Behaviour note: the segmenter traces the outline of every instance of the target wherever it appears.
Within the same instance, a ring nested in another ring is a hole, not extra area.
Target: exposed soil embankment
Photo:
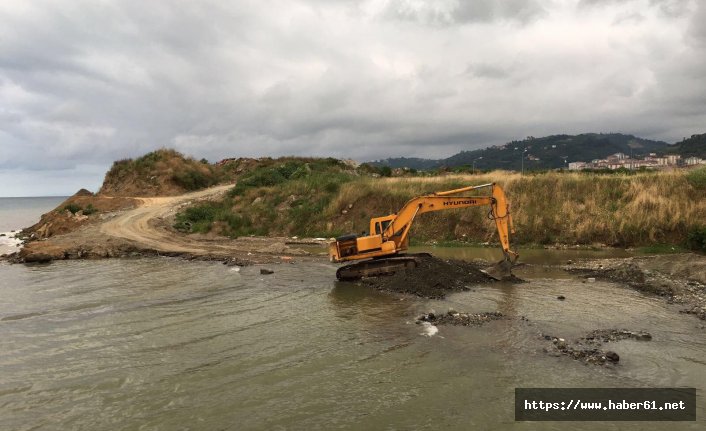
[[[383,291],[411,294],[419,297],[442,299],[449,292],[470,290],[472,285],[497,282],[483,271],[490,265],[486,262],[482,261],[469,262],[456,260],[445,260],[427,256],[429,257],[418,257],[419,265],[414,269],[399,271],[393,275],[384,277],[367,278],[362,280],[361,284]],[[508,282],[523,282],[515,277],[509,277]]]
[[[75,231],[86,225],[98,223],[106,219],[112,213],[132,209],[140,204],[139,199],[127,197],[96,196],[82,188],[74,195],[65,200],[55,209],[43,215],[37,223],[23,230],[21,236],[28,240],[40,240]]]

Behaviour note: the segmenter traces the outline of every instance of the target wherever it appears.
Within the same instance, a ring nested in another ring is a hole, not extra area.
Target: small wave
[[[7,316],[0,319],[0,321],[10,321],[26,319],[28,318],[40,316],[45,314],[47,313],[41,312],[33,312],[35,313],[30,313],[13,315]]]
[[[15,238],[16,233],[6,232],[0,232],[0,254],[9,253],[17,251],[17,247],[22,244],[22,240]]]
[[[428,322],[422,322],[421,325],[424,331],[419,334],[421,335],[431,337],[438,333],[439,331],[437,327]]]

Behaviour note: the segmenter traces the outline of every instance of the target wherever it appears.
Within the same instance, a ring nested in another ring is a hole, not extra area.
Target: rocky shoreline
[[[702,320],[706,320],[706,256],[690,253],[673,254],[624,258],[583,260],[576,262],[569,262],[561,267],[566,271],[581,276],[587,280],[602,280],[624,285],[633,289],[665,298],[666,302],[682,305],[686,307],[680,312],[694,315]]]
[[[321,260],[309,253],[303,253],[288,249],[282,249],[283,253],[273,253],[254,251],[244,251],[237,253],[226,254],[220,253],[195,253],[179,251],[167,251],[144,248],[132,243],[111,238],[102,243],[95,242],[75,244],[66,246],[53,244],[39,247],[22,248],[19,252],[0,255],[0,260],[15,264],[47,264],[54,261],[71,260],[93,260],[115,258],[170,257],[179,258],[189,261],[217,261],[229,266],[246,266],[257,264],[277,263],[281,262],[290,263],[295,260]],[[285,253],[288,251],[294,251],[294,253]]]

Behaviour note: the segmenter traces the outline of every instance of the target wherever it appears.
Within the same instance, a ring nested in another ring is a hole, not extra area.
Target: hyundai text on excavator
[[[510,269],[520,255],[510,249],[510,234],[515,234],[510,211],[510,206],[501,187],[494,183],[477,185],[415,197],[410,200],[395,214],[372,218],[370,222],[370,234],[359,236],[354,234],[342,236],[329,243],[329,253],[331,262],[361,261],[340,267],[335,275],[340,280],[352,280],[368,277],[393,274],[402,269],[411,269],[416,267],[422,255],[404,254],[409,245],[409,231],[417,215],[428,212],[488,205],[490,209],[488,217],[495,221],[503,253],[504,259],[485,271],[490,277],[500,280],[510,275]],[[481,189],[490,189],[490,195],[464,196],[463,193]]]

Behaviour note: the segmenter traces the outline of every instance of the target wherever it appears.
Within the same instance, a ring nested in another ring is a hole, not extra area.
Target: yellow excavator
[[[423,254],[404,254],[409,245],[409,232],[413,222],[419,214],[429,212],[488,205],[490,209],[488,217],[495,221],[503,253],[504,259],[485,271],[492,278],[501,280],[511,275],[510,270],[520,255],[510,249],[510,234],[515,234],[510,211],[510,206],[501,187],[494,183],[477,185],[415,197],[410,200],[395,214],[372,218],[370,222],[370,234],[360,236],[353,234],[342,236],[329,243],[329,255],[332,262],[360,261],[338,268],[336,275],[339,280],[354,280],[362,278],[393,274],[399,270],[416,268]],[[480,189],[490,189],[490,195],[481,195],[463,196],[464,192],[476,191]]]

